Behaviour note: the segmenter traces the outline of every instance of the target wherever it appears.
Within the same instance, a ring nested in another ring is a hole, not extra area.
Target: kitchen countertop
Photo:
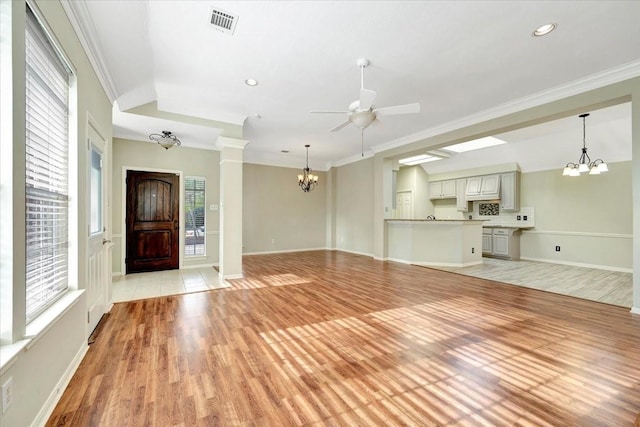
[[[476,223],[480,224],[486,221],[482,220],[475,220],[453,219],[434,219],[436,220],[430,219],[385,219],[385,221],[392,222],[414,222],[437,223],[441,222],[454,223],[461,223],[476,224]]]

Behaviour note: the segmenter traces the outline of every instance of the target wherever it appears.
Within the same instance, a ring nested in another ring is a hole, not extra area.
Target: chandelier
[[[305,145],[306,149],[306,166],[303,170],[303,173],[298,175],[298,183],[301,188],[303,192],[309,192],[313,190],[318,184],[318,176],[311,174],[311,170],[308,165],[308,149],[311,145]]]
[[[162,135],[158,134],[150,134],[149,139],[156,142],[160,145],[167,150],[175,145],[180,146],[181,144],[180,140],[174,135],[173,135],[171,131],[162,131]]]
[[[584,172],[588,172],[593,175],[608,171],[607,164],[602,159],[598,159],[592,162],[587,153],[586,142],[586,118],[591,114],[586,113],[578,116],[583,119],[583,146],[581,155],[577,163],[570,162],[563,168],[563,176],[578,176]]]

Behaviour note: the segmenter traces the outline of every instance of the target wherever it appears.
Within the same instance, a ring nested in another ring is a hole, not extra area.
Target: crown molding
[[[248,151],[243,153],[244,157],[243,156],[244,163],[257,164],[267,166],[292,168],[301,169],[305,166],[305,158],[303,157],[286,156],[281,154]],[[313,170],[325,172],[329,170],[331,166],[331,162],[323,162],[313,161],[313,165],[317,167],[310,168]]]
[[[460,118],[443,124],[372,147],[372,151],[376,154],[405,145],[442,134],[497,118],[580,94],[586,92],[640,76],[640,59],[612,69],[607,70],[525,97]],[[343,163],[346,159],[335,162],[335,164]]]
[[[367,151],[358,155],[353,155],[348,157],[331,163],[331,167],[337,167],[342,166],[360,161],[366,159],[374,157],[375,152],[371,151]]]
[[[95,28],[86,4],[84,1],[59,0],[91,64],[105,92],[112,104],[118,97],[119,92],[112,78],[102,54],[97,41],[94,37],[95,32]]]
[[[216,147],[220,150],[223,148],[234,148],[243,150],[250,141],[246,140],[227,137],[222,136],[218,136],[216,143]]]

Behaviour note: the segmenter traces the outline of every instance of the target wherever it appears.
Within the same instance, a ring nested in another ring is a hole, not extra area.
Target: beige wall
[[[35,337],[25,338],[26,331],[24,322],[25,252],[24,229],[24,160],[24,95],[25,91],[24,50],[25,2],[1,0],[3,48],[3,86],[9,78],[12,90],[2,92],[2,102],[13,106],[12,128],[4,121],[6,110],[2,113],[2,156],[14,156],[11,172],[17,183],[10,192],[10,198],[14,204],[14,218],[2,218],[5,223],[13,224],[14,236],[0,235],[0,239],[12,241],[10,259],[3,250],[3,275],[6,271],[4,261],[9,259],[13,261],[13,279],[7,282],[1,281],[3,299],[13,295],[12,309],[14,313],[13,324],[8,326],[3,320],[2,328],[11,327],[14,332],[9,340],[27,344],[2,369],[0,384],[4,384],[10,377],[13,382],[13,403],[0,417],[0,426],[43,425],[87,349],[86,335],[87,303],[85,294],[80,295],[71,306],[61,302],[65,309],[56,319],[44,323],[48,328],[36,328]],[[106,153],[107,161],[111,150],[112,121],[111,104],[100,84],[59,1],[35,1],[40,15],[75,70],[75,94],[70,97],[72,105],[71,148],[71,216],[76,215],[77,229],[72,230],[73,238],[71,251],[76,253],[70,261],[70,288],[83,290],[87,285],[87,233],[88,203],[87,196],[87,141],[89,116],[107,142]],[[7,337],[3,335],[3,357],[7,349]],[[13,66],[13,73],[5,73],[4,65]],[[12,33],[12,41],[4,37]],[[10,57],[12,64],[4,63]],[[105,225],[110,226],[108,217]],[[8,284],[12,289],[3,288]]]
[[[373,158],[369,158],[337,168],[336,201],[336,248],[347,251],[371,255],[373,254],[373,215],[374,183]]]
[[[297,184],[298,169],[244,163],[243,168],[243,253],[254,253],[278,251],[287,251],[327,248],[327,222],[326,218],[327,186],[327,173],[314,171],[319,177],[319,184],[312,192],[304,193]]]
[[[524,232],[521,238],[521,257],[526,258],[571,263],[599,267],[607,267],[629,271],[632,267],[632,196],[631,162],[609,163],[609,172],[595,176],[585,175],[577,177],[562,176],[561,169],[521,174],[521,205],[535,208],[535,229]],[[556,244],[562,248],[560,252],[555,251]]]
[[[120,274],[124,271],[122,266],[124,254],[123,240],[125,236],[123,218],[123,198],[126,190],[124,186],[123,173],[124,168],[136,170],[151,171],[178,171],[183,178],[189,176],[204,177],[206,181],[206,257],[184,257],[181,245],[181,266],[186,267],[203,265],[212,265],[218,263],[219,239],[219,211],[209,211],[209,204],[219,204],[219,151],[205,150],[182,147],[174,147],[169,150],[165,150],[156,143],[127,140],[114,138],[113,149],[113,178],[112,182],[113,198],[113,233],[114,246],[112,271],[116,274]],[[184,213],[181,205],[181,225],[184,230]]]

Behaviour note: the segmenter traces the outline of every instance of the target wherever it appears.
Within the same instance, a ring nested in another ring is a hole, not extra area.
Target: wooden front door
[[[179,239],[179,178],[176,174],[136,171],[127,171],[127,185],[126,222],[127,226],[126,245],[126,273],[175,269],[179,267],[178,245]]]

